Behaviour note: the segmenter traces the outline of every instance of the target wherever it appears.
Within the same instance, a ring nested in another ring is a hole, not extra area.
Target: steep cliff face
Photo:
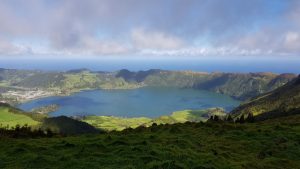
[[[259,119],[266,119],[279,116],[284,116],[292,114],[296,114],[300,113],[300,76],[297,77],[297,78],[278,88],[272,91],[258,96],[243,104],[232,111],[233,116],[237,117],[242,115],[242,114],[246,115],[249,113],[251,113]]]
[[[296,74],[281,74],[281,75],[270,73],[247,73],[243,74],[239,73],[203,73],[183,72],[163,71],[159,72],[161,73],[152,74],[146,77],[143,83],[149,86],[170,86],[186,88],[193,88],[203,90],[207,90],[228,95],[241,100],[246,100],[250,98],[254,97],[260,94],[268,92],[277,88],[296,78]]]

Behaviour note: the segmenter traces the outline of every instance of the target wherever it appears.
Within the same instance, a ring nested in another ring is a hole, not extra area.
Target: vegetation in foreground
[[[149,128],[143,127],[139,127],[135,129],[127,129],[120,132],[114,132],[99,134],[63,137],[57,136],[50,138],[29,139],[25,138],[16,139],[10,138],[0,138],[0,168],[24,168],[28,169],[33,168],[173,168],[272,168],[299,168],[300,164],[300,114],[291,116],[254,123],[237,124],[222,122],[193,123],[189,122],[182,124],[153,125]]]

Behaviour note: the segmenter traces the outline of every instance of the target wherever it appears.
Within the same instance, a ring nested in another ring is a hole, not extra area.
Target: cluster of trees
[[[221,118],[218,116],[217,115],[211,116],[210,117],[209,121],[219,122],[220,121],[234,123],[251,123],[255,122],[255,118],[252,113],[248,113],[247,117],[245,117],[243,113],[241,116],[234,119],[230,114],[227,116],[223,118]]]
[[[14,127],[11,128],[7,127],[9,126],[0,128],[0,137],[4,137],[19,138],[29,138],[46,137],[52,137],[57,134],[54,134],[50,129],[42,130],[41,128],[33,129],[30,126],[26,125],[23,126],[17,125]]]

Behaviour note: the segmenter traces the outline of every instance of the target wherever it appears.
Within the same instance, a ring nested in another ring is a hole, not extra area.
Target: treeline
[[[87,134],[89,133],[92,134],[108,133],[102,130],[98,130],[91,126],[86,123],[82,122],[66,117],[56,117],[50,118],[45,120],[42,126],[38,128],[33,128],[27,125],[22,126],[18,125],[14,127],[4,126],[0,126],[0,138],[29,138],[58,137],[62,136],[63,137],[68,135]],[[211,122],[216,123],[252,123],[260,120],[254,118],[252,112],[247,115],[242,115],[238,117],[234,118],[231,114],[225,116],[211,115],[207,122],[208,124]],[[141,126],[135,129],[127,128],[119,133],[125,133],[131,130],[138,131],[144,129],[148,130],[153,131],[159,126],[164,126],[165,127],[169,126],[173,128],[172,126],[177,126],[177,124],[172,124],[159,125],[154,123],[149,127]],[[204,123],[199,121],[199,124],[206,124]],[[188,124],[193,122],[185,122]],[[54,130],[55,128],[60,130]]]
[[[211,115],[208,121],[211,122],[221,122],[238,123],[252,123],[256,121],[256,120],[253,114],[251,113],[247,113],[249,114],[245,117],[243,113],[240,117],[234,118],[230,115],[232,114],[228,114],[228,115],[224,117],[220,117],[216,115],[212,116]]]
[[[6,137],[11,138],[32,138],[49,137],[58,136],[62,136],[61,134],[57,133],[55,133],[49,129],[44,130],[41,128],[34,129],[27,125],[22,126],[18,125],[14,126],[16,127],[11,127],[11,128],[7,126],[5,127],[1,127],[0,130],[0,138]]]

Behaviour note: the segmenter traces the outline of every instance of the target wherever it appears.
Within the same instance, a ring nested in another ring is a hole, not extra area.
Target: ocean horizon
[[[229,72],[236,73],[259,72],[287,73],[291,73],[300,74],[299,64],[300,66],[300,59],[292,59],[288,60],[280,59],[266,60],[268,59],[249,60],[251,59],[238,60],[230,59],[232,60],[220,59],[202,59],[204,60],[199,59],[191,60],[193,59],[185,60],[150,60],[118,59],[86,59],[88,60],[80,59],[72,59],[74,60],[66,59],[20,59],[17,61],[14,59],[0,59],[0,68],[13,69],[41,70],[52,71],[65,71],[75,69],[80,69],[85,68],[94,71],[115,71],[123,69],[127,69],[131,71],[147,70],[152,69],[161,69],[166,70],[181,71],[185,70],[189,71],[210,72]]]

